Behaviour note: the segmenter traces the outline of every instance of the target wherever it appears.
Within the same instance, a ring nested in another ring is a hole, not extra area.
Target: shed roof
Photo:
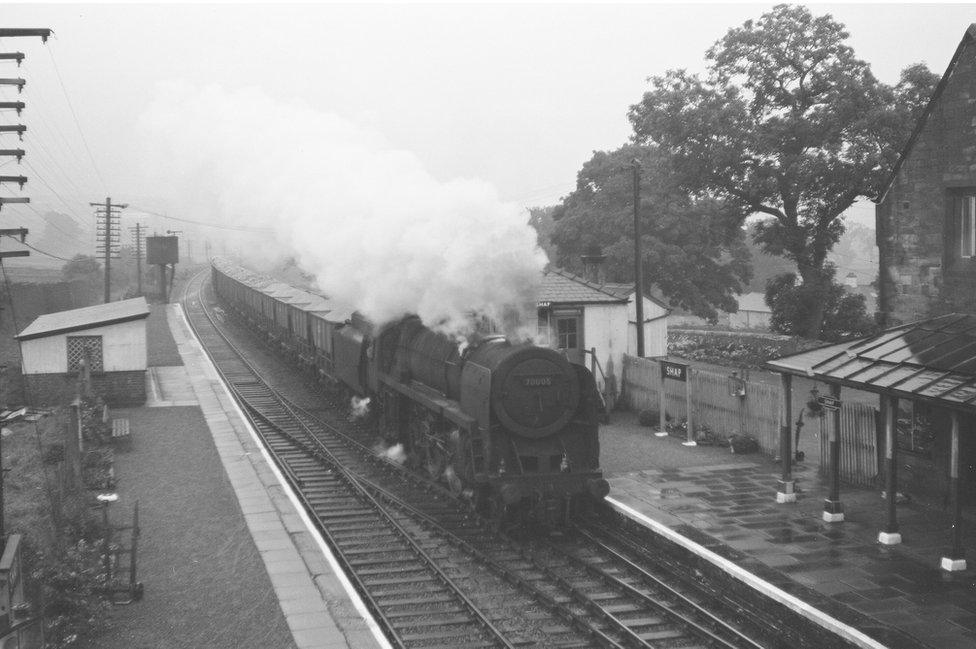
[[[555,268],[551,268],[544,273],[542,284],[540,288],[538,301],[563,304],[570,303],[627,303],[628,299],[617,295],[599,285],[587,281],[567,271]]]
[[[823,381],[895,396],[938,402],[946,406],[976,409],[976,315],[962,314],[950,314],[890,329],[871,337],[824,347],[768,361],[765,365],[774,370],[811,377]]]
[[[627,298],[629,301],[629,296],[636,292],[636,287],[634,283],[612,283],[608,282],[601,285],[601,288],[619,297]],[[645,299],[653,303],[670,312],[670,307],[659,299],[647,293],[645,288]]]
[[[150,311],[143,296],[131,299],[47,314],[38,317],[15,337],[19,340],[26,340],[124,322],[148,317]]]

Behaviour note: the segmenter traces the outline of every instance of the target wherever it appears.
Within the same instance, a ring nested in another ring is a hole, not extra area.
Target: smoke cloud
[[[282,102],[254,89],[228,91],[218,87],[197,88],[176,84],[165,86],[140,121],[147,140],[147,170],[158,186],[161,182],[184,217],[233,226],[232,236],[251,237],[244,245],[245,262],[293,255],[301,269],[313,275],[318,288],[330,297],[358,309],[378,324],[415,312],[427,325],[457,334],[469,331],[468,313],[477,312],[501,322],[510,309],[534,308],[536,291],[546,259],[523,208],[502,202],[490,184],[474,179],[437,180],[428,173],[415,155],[392,147],[379,133],[299,103]],[[270,228],[269,235],[247,235],[248,228]]]

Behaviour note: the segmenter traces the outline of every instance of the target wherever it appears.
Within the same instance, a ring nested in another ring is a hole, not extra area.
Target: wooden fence
[[[763,453],[771,457],[779,455],[779,410],[781,402],[780,385],[749,381],[744,381],[744,395],[734,396],[728,375],[693,368],[687,388],[690,393],[692,422],[696,432],[705,426],[722,438],[737,434],[748,434],[756,438]],[[878,472],[878,454],[874,408],[866,404],[843,402],[841,409],[841,479],[850,484],[869,486],[874,485]],[[634,411],[649,409],[657,411],[660,407],[661,371],[659,362],[624,355],[621,401]],[[666,413],[677,422],[686,418],[686,383],[668,380],[664,382]],[[828,471],[827,426],[832,425],[829,413],[819,420],[820,471]]]
[[[845,483],[867,487],[876,486],[879,474],[877,424],[877,410],[869,405],[855,402],[843,402],[840,411],[841,416],[840,445],[840,477]],[[827,475],[829,471],[829,434],[834,425],[832,412],[828,410],[819,419],[820,432],[819,436],[821,457],[820,470],[821,475]]]
[[[686,418],[686,389],[690,392],[693,428],[698,431],[705,427],[722,437],[748,434],[756,438],[762,451],[769,456],[776,456],[779,450],[778,429],[780,394],[779,386],[750,381],[744,381],[744,396],[733,396],[728,375],[695,369],[690,372],[689,384],[672,380],[664,381],[666,413],[677,422]],[[638,411],[646,409],[659,410],[661,382],[660,364],[655,361],[624,355],[623,400],[633,410]]]

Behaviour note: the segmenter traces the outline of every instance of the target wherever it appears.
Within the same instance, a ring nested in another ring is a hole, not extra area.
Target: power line
[[[17,242],[39,253],[47,256],[56,259],[67,262],[71,260],[53,254],[40,249],[26,242],[20,242],[18,238],[14,237],[11,235],[4,235],[9,238],[17,240]],[[2,264],[1,260],[0,264]]]
[[[231,226],[211,223],[176,217],[166,215],[132,205],[131,204],[129,209],[162,218],[218,229],[247,232],[262,233],[273,233],[275,230],[268,228],[260,228],[244,226]]]
[[[107,186],[96,164],[83,132],[64,83],[51,47],[47,47],[50,56],[61,88],[82,141],[87,152],[93,168],[103,186],[105,193],[109,193]]]

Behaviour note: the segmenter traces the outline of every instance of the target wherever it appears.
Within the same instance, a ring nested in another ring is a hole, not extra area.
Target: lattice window
[[[81,359],[87,358],[90,372],[103,372],[103,365],[102,336],[67,336],[67,364],[69,373],[78,371]]]

